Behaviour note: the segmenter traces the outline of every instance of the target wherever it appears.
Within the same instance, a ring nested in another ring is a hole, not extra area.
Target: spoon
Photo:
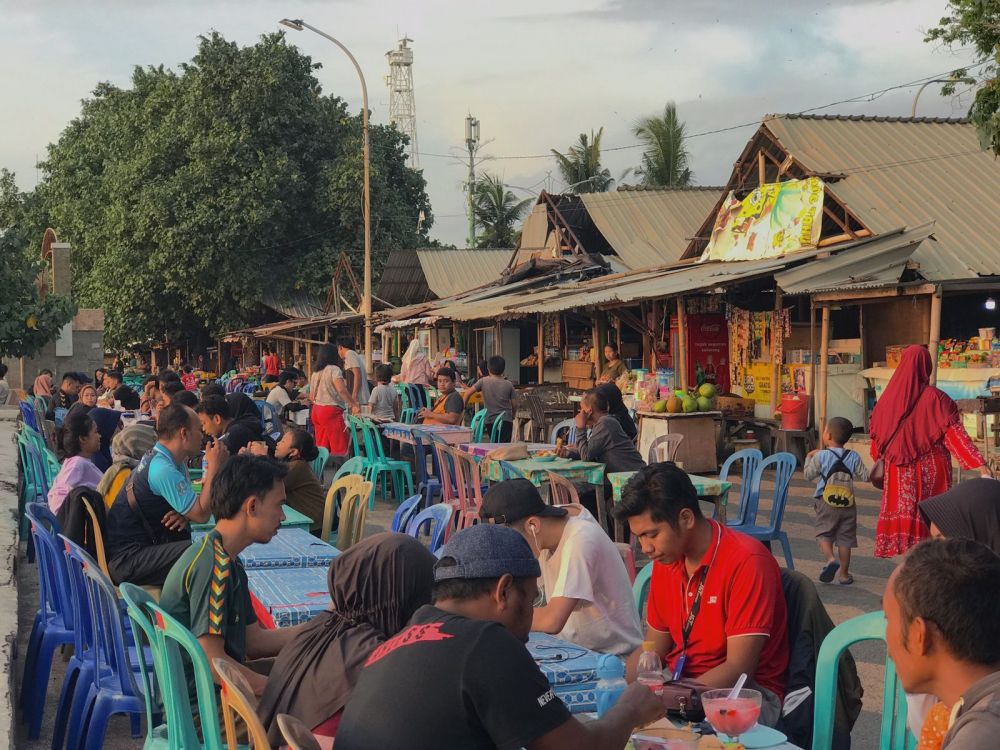
[[[742,673],[735,685],[726,698],[730,700],[737,698],[741,689],[742,689],[748,678],[748,676],[746,673]]]

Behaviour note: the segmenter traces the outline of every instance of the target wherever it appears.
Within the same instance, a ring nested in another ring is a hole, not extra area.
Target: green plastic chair
[[[646,605],[649,593],[653,566],[653,562],[648,562],[636,575],[633,585],[633,594],[639,615],[642,622],[646,622]]]
[[[836,705],[838,666],[843,652],[854,643],[873,640],[885,642],[886,620],[883,612],[879,610],[847,620],[834,628],[826,637],[821,646],[817,661],[815,691],[813,739],[812,750],[830,750],[832,744]],[[907,730],[907,704],[892,661],[887,655],[885,669],[882,718],[879,750],[913,750],[916,746],[916,738]]]
[[[170,750],[223,750],[227,747],[222,738],[219,722],[219,712],[215,685],[205,653],[191,632],[156,604],[150,603],[145,606],[152,613],[155,626],[156,644],[154,648],[161,651],[160,660],[166,667],[157,672],[165,702]],[[189,690],[185,663],[193,670],[198,712],[201,719],[201,737],[198,732],[189,700]]]
[[[470,427],[472,431],[473,442],[483,442],[483,436],[485,428],[486,414],[486,409],[479,409],[472,418],[470,423]]]
[[[165,673],[166,667],[161,663],[162,651],[157,647],[155,626],[148,605],[156,602],[147,591],[133,584],[123,583],[118,587],[122,600],[126,605],[126,612],[132,624],[132,630],[137,652],[141,652],[148,645],[153,657],[153,672],[149,671],[145,659],[137,659],[146,706],[146,723],[147,733],[142,750],[169,750],[168,730],[165,724],[155,725],[154,716],[165,717],[163,696],[158,689],[159,685],[156,675]]]
[[[500,413],[495,419],[492,426],[490,436],[490,442],[495,443],[499,443],[504,442],[501,437],[504,423],[504,414]]]
[[[320,482],[322,484],[324,472],[330,455],[329,450],[325,447],[320,446],[318,449],[318,455],[311,463],[312,470]]]
[[[380,482],[383,500],[388,497],[386,479],[391,479],[395,499],[399,502],[413,494],[413,486],[410,466],[408,462],[389,458],[385,455],[380,435],[377,428],[371,420],[352,416],[351,420],[362,435],[365,448],[365,476],[372,484],[372,490],[369,500],[369,510],[374,509],[375,488]]]

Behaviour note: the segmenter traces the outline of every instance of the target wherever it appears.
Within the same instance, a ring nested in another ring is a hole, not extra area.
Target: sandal
[[[840,567],[840,563],[835,560],[829,560],[819,575],[819,580],[824,583],[831,583]]]
[[[841,585],[850,585],[854,583],[853,576],[849,575],[846,579],[841,579],[837,582]]]

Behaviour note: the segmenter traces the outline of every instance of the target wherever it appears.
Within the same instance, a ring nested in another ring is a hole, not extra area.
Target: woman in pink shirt
[[[77,487],[84,486],[95,490],[102,478],[103,473],[92,460],[100,448],[100,433],[92,417],[86,412],[78,411],[68,416],[64,424],[63,445],[67,455],[48,495],[48,505],[52,513],[56,514],[70,491]]]

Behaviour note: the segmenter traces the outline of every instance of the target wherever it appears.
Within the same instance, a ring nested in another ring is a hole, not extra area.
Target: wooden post
[[[928,347],[932,360],[932,369],[929,381],[932,386],[936,385],[938,365],[938,350],[940,339],[941,309],[942,295],[941,287],[937,286],[931,298],[930,317],[930,330]]]
[[[537,381],[538,385],[542,385],[544,381],[544,365],[545,361],[544,344],[544,329],[543,314],[539,313],[537,317],[537,340],[538,350],[537,373]]]
[[[828,365],[829,340],[830,336],[830,309],[828,305],[822,307],[820,350],[820,379],[818,391],[819,395],[819,423],[818,427],[820,431],[824,430],[827,419]]]
[[[640,316],[645,329],[642,334],[642,350],[641,359],[644,368],[649,366],[652,358],[653,346],[652,338],[649,332],[653,328],[650,325],[650,305],[644,302],[640,303]]]
[[[758,186],[761,187],[766,183],[766,164],[763,149],[758,151]]]
[[[816,310],[814,300],[810,298],[810,371],[810,395],[813,400],[811,411],[814,426],[819,426],[818,415],[818,405],[817,358],[816,343],[815,339],[816,335]],[[816,432],[821,435],[821,429]],[[816,447],[820,447],[817,443]]]
[[[683,297],[678,297],[676,302],[677,306],[678,328],[678,350],[675,359],[679,373],[679,377],[674,380],[680,384],[680,389],[686,391],[688,386],[687,346],[686,337],[686,311]]]
[[[593,353],[594,375],[595,379],[600,377],[603,352],[602,332],[603,324],[601,311],[597,311],[592,317],[592,343]]]
[[[784,336],[784,330],[781,324],[782,300],[782,292],[776,285],[774,305],[771,328],[771,347],[772,381],[770,407],[772,416],[776,413],[781,394],[781,371],[782,365],[781,358],[777,356],[779,338]]]
[[[313,345],[311,342],[307,342],[306,345],[306,357],[305,355],[306,373],[307,375],[311,375],[313,367],[312,368],[313,358]]]

